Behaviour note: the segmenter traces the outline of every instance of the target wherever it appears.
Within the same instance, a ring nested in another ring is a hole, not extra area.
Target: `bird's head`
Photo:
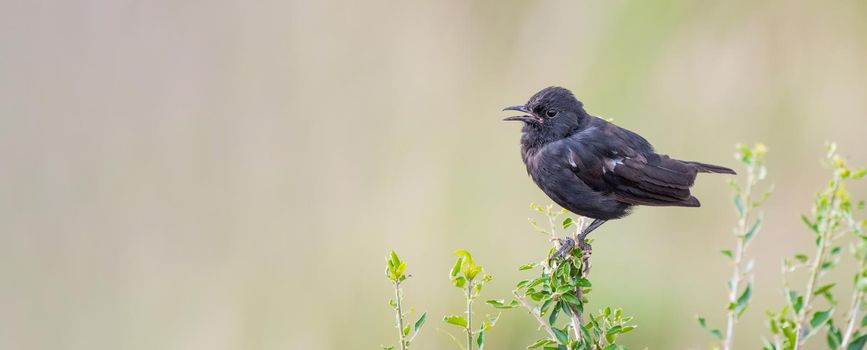
[[[523,115],[507,117],[504,121],[520,121],[524,123],[524,131],[539,133],[550,137],[564,136],[579,125],[581,121],[586,115],[582,105],[569,90],[561,87],[548,87],[535,94],[526,104],[507,107],[503,110],[516,111],[526,113]]]

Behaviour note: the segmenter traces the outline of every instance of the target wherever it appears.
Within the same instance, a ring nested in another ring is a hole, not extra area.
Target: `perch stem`
[[[467,329],[466,327],[467,335],[467,339],[466,341],[467,345],[466,349],[471,350],[473,349],[472,341],[473,337],[472,318],[472,299],[473,281],[469,279],[467,286],[467,300],[466,304],[467,324]]]
[[[398,327],[400,343],[401,350],[406,350],[406,343],[403,328],[404,330],[403,316],[401,303],[400,288],[400,284],[399,280],[394,282],[396,309],[396,320]]]
[[[754,175],[755,167],[755,163],[747,168],[747,178],[744,191],[741,195],[741,199],[745,206],[743,212],[738,221],[736,246],[733,258],[734,263],[729,294],[729,304],[734,305],[737,301],[739,289],[744,276],[741,269],[744,251],[746,247],[746,240],[745,236],[747,228],[747,222],[752,204],[751,196],[752,188],[755,183]],[[731,350],[733,345],[734,330],[734,326],[737,321],[737,314],[735,308],[730,307],[727,313],[727,321],[725,337],[723,343],[723,350]]]

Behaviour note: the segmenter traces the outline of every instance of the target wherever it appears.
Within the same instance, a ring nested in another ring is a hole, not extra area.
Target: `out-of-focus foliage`
[[[733,157],[742,163],[745,179],[742,184],[734,179],[729,179],[729,183],[734,192],[733,203],[736,210],[738,220],[734,233],[736,241],[734,249],[725,249],[721,251],[730,261],[733,269],[732,274],[726,285],[728,289],[728,299],[725,332],[715,328],[708,328],[705,317],[699,316],[698,321],[701,327],[705,329],[720,341],[723,349],[728,350],[733,349],[735,326],[746,310],[752,297],[754,260],[744,260],[744,256],[750,243],[760,230],[763,222],[763,216],[761,212],[754,214],[755,209],[762,205],[773,189],[773,185],[758,195],[756,186],[767,177],[767,169],[765,165],[765,156],[768,148],[760,142],[751,147],[743,144],[736,145],[737,151]]]
[[[492,279],[491,275],[487,274],[481,266],[477,265],[468,251],[464,250],[459,250],[454,253],[458,257],[454,265],[450,270],[449,277],[455,287],[463,290],[465,298],[466,308],[464,316],[458,315],[448,315],[443,318],[444,322],[462,328],[466,335],[465,345],[461,345],[453,335],[449,334],[461,349],[471,350],[477,347],[480,350],[484,350],[486,339],[486,332],[495,326],[500,314],[494,316],[486,315],[476,330],[473,325],[473,303],[479,296],[484,285]]]
[[[863,329],[866,319],[860,319],[867,277],[867,254],[864,247],[867,239],[862,230],[865,221],[856,219],[852,214],[855,209],[864,207],[864,201],[853,202],[846,185],[851,180],[856,180],[865,176],[867,169],[861,168],[855,169],[849,168],[845,159],[837,151],[836,143],[827,145],[826,160],[832,171],[832,175],[825,188],[816,194],[810,215],[802,215],[801,219],[808,229],[815,244],[815,254],[798,253],[792,258],[785,259],[783,265],[785,282],[784,290],[787,302],[779,312],[768,312],[768,321],[773,340],[765,340],[765,350],[784,350],[812,348],[817,345],[806,345],[809,338],[825,330],[827,346],[832,349],[861,350],[867,342],[867,335]],[[854,275],[851,305],[841,311],[832,289],[840,282],[827,281],[827,275],[842,262],[841,254],[848,245],[858,272]],[[795,272],[806,273],[808,277],[804,289],[791,286],[788,275]],[[842,328],[835,327],[835,313],[846,313]],[[824,301],[819,300],[820,295]]]
[[[404,296],[401,285],[410,275],[406,274],[407,263],[402,261],[393,250],[387,259],[386,276],[392,283],[394,288],[394,298],[389,300],[389,305],[394,309],[395,315],[395,326],[399,333],[399,349],[404,350],[410,349],[412,342],[418,334],[426,320],[427,312],[421,314],[414,323],[410,324],[406,322],[406,316],[415,310],[412,308],[406,309],[403,303]],[[382,350],[394,350],[395,346],[387,346],[383,345]]]

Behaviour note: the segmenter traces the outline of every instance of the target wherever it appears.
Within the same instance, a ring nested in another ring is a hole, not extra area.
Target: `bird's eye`
[[[552,118],[556,116],[558,112],[555,110],[551,109],[547,111],[546,114],[547,117]]]

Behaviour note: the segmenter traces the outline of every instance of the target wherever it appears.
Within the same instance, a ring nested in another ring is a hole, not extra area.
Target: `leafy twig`
[[[538,277],[520,281],[513,292],[515,300],[508,304],[500,300],[488,300],[487,302],[497,308],[511,308],[522,306],[528,310],[548,336],[533,343],[528,348],[601,350],[624,349],[615,343],[617,336],[635,329],[634,325],[627,324],[632,318],[623,315],[619,308],[614,314],[608,307],[597,315],[587,313],[584,309],[591,284],[588,279],[590,251],[581,251],[579,243],[577,248],[575,242],[580,240],[585,221],[583,217],[576,221],[568,216],[561,221],[559,217],[567,211],[555,210],[552,204],[544,207],[531,205],[532,208],[546,216],[550,228],[540,228],[532,218],[530,222],[536,230],[551,237],[551,241],[555,243],[542,262],[522,265],[518,270],[529,270],[541,267],[541,273]],[[561,238],[556,232],[571,230],[573,225],[576,231]],[[565,314],[568,318],[567,322],[558,322],[559,314]]]
[[[514,296],[520,303],[537,321],[542,329],[546,331],[552,339],[557,339],[556,335],[553,331],[550,325],[543,319],[541,315],[536,312],[534,307],[529,304],[525,297],[519,294],[517,290],[513,291]]]
[[[465,316],[450,315],[444,316],[443,320],[447,323],[461,327],[466,334],[466,350],[473,350],[475,342],[480,350],[484,349],[485,339],[485,332],[494,326],[499,316],[493,317],[488,316],[488,319],[482,323],[476,333],[473,328],[473,304],[475,300],[479,295],[484,285],[492,279],[492,276],[484,273],[483,268],[475,263],[470,253],[465,250],[459,250],[454,253],[459,257],[450,271],[450,279],[455,286],[464,290],[466,305]]]
[[[387,259],[386,276],[392,283],[394,287],[394,299],[390,300],[389,304],[395,311],[395,325],[399,332],[400,350],[408,350],[412,342],[418,334],[420,329],[425,322],[427,313],[423,313],[412,326],[405,324],[405,318],[408,313],[405,313],[402,305],[403,295],[401,287],[401,283],[411,276],[405,273],[407,265],[406,262],[402,261],[393,250]],[[382,348],[386,350],[393,350],[394,346],[383,346]],[[412,331],[412,335],[410,337],[410,331]]]
[[[734,252],[727,250],[722,252],[732,260],[733,266],[732,276],[729,282],[728,304],[726,330],[722,343],[724,350],[732,350],[735,324],[746,309],[752,292],[752,286],[750,282],[742,291],[741,286],[745,279],[750,277],[750,264],[744,265],[743,258],[748,245],[760,228],[762,221],[761,214],[750,226],[748,223],[753,210],[767,198],[769,192],[767,191],[756,201],[752,196],[755,185],[766,177],[767,172],[763,162],[767,149],[763,144],[759,143],[751,148],[744,145],[737,145],[738,153],[734,156],[746,166],[747,178],[742,188],[733,180],[729,183],[735,190],[734,202],[738,215],[738,224],[736,230],[736,242]]]

